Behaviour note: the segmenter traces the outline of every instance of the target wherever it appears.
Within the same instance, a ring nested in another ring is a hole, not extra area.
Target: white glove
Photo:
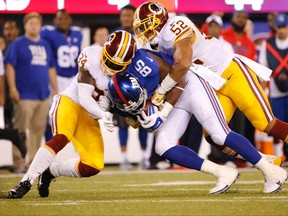
[[[104,114],[102,118],[104,125],[107,131],[112,132],[114,131],[113,116],[114,115],[109,112],[104,112]]]
[[[109,108],[110,106],[110,100],[107,96],[101,95],[100,96],[98,101],[97,101],[102,111],[106,112]]]
[[[153,132],[157,131],[162,124],[164,122],[167,120],[158,109],[157,107],[152,105],[150,110],[148,106],[148,116],[146,115],[144,111],[142,111],[141,115],[143,119],[142,120],[140,116],[137,116],[138,120],[141,124],[141,126],[149,132]]]

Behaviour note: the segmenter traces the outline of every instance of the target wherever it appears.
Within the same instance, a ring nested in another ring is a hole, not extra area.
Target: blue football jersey
[[[126,73],[130,73],[137,77],[138,78],[141,85],[141,86],[147,90],[148,98],[149,99],[153,94],[158,86],[160,82],[160,80],[159,67],[157,62],[153,57],[146,53],[147,51],[143,49],[138,49],[140,50],[137,50],[133,59],[131,63],[125,71]]]
[[[64,77],[71,77],[76,75],[78,71],[77,59],[80,53],[81,49],[82,34],[79,27],[71,27],[68,35],[65,35],[58,30],[58,29],[53,26],[43,26],[41,33],[41,37],[49,42],[51,46],[53,54],[53,58],[56,66],[57,74]]]

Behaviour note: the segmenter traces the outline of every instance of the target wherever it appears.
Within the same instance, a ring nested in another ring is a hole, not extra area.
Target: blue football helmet
[[[141,86],[138,80],[134,75],[126,73],[117,73],[112,76],[108,84],[108,95],[115,106],[122,111],[127,112],[134,115],[139,114],[141,113],[144,108],[146,104],[147,95],[147,91],[141,87]]]

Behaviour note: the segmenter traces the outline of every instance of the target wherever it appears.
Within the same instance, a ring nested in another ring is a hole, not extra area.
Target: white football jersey
[[[177,42],[194,34],[195,36],[195,40],[192,46],[193,52],[192,62],[197,64],[201,64],[206,67],[220,75],[221,75],[226,68],[230,63],[233,58],[233,54],[229,53],[223,46],[219,40],[213,37],[208,37],[197,28],[192,21],[191,21],[186,17],[178,16],[174,16],[176,17],[169,18],[167,22],[162,29],[160,33],[160,38],[158,46],[158,50],[173,57],[175,51],[174,47]]]
[[[78,67],[81,68],[81,67],[88,71],[92,78],[95,80],[95,84],[98,89],[102,91],[105,95],[107,94],[109,78],[101,71],[100,65],[100,61],[101,57],[102,47],[98,46],[90,46],[83,49],[78,58]],[[62,94],[66,95],[77,103],[79,104],[78,91],[78,78],[79,74],[77,74],[68,88],[64,90]]]

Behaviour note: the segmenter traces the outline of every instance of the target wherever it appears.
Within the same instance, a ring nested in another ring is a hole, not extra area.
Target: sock
[[[204,160],[200,157],[192,150],[184,146],[178,145],[171,148],[164,152],[163,156],[171,162],[184,167],[192,169],[200,170]]]
[[[125,146],[127,145],[128,135],[128,129],[126,128],[119,128],[119,136],[120,146],[123,147],[121,146]]]
[[[224,143],[224,144],[229,147],[236,151],[239,154],[247,161],[254,165],[261,159],[261,156],[251,143],[250,144],[249,140],[244,137],[243,136],[232,131],[227,135],[225,142]]]
[[[38,150],[27,172],[23,177],[21,180],[21,182],[25,181],[25,180],[29,179],[31,184],[33,184],[36,178],[44,172],[51,164],[55,159],[55,155],[46,147],[45,146],[41,146]]]
[[[269,168],[270,170],[272,166],[275,166],[270,163],[269,163],[264,157],[260,159],[258,163],[255,164],[255,167],[259,169],[264,175],[268,172],[269,172]]]
[[[148,131],[142,128],[139,128],[139,137],[141,148],[144,149],[147,147],[147,141]]]
[[[128,161],[128,156],[127,152],[122,152],[122,162]]]
[[[66,176],[71,177],[80,178],[80,176],[77,170],[78,170],[78,168],[79,158],[73,158],[63,162],[53,161],[53,162],[49,168],[51,173],[54,177],[62,176]]]
[[[213,174],[211,175],[217,176],[216,170],[220,167],[221,167],[221,166],[213,162],[208,160],[204,160],[204,161],[201,167],[201,171],[202,171],[206,173]]]

